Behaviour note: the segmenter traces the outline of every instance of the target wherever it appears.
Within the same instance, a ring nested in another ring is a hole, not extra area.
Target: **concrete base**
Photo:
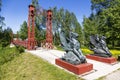
[[[81,74],[86,73],[84,72],[88,72],[92,70],[93,70],[93,64],[87,63],[82,64],[78,65],[74,65],[64,61],[60,59],[55,59],[55,63],[60,66],[78,75]]]
[[[97,56],[91,55],[86,55],[86,58],[98,61],[106,63],[112,64],[117,62],[117,59],[113,57],[106,58]]]

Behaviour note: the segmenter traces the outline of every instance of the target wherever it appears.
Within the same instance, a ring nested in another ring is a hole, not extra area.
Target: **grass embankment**
[[[12,60],[13,58],[19,55],[19,52],[16,47],[12,48],[7,47],[5,48],[0,48],[0,65],[1,65]]]
[[[70,74],[67,72],[54,66],[43,60],[42,59],[28,53],[24,53],[19,56],[13,59],[13,60],[6,63],[1,66],[1,74],[2,72],[1,76],[2,74],[1,80],[80,80],[82,79],[78,79],[75,75]]]
[[[2,73],[2,67],[1,69],[2,65],[5,65],[3,64],[7,63],[13,60],[13,59],[21,54],[21,52],[24,52],[24,49],[21,47],[12,47],[14,48],[7,47],[3,47],[5,48],[0,47],[0,80],[1,80],[1,76],[2,77],[4,73]]]

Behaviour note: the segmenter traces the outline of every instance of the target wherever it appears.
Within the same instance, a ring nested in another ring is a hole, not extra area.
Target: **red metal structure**
[[[12,43],[16,45],[19,45],[24,47],[27,48],[27,41],[25,40],[26,41],[19,40],[18,35],[19,34],[12,34],[17,37],[16,38],[11,40],[11,44]]]
[[[29,9],[28,22],[28,38],[27,49],[30,50],[35,49],[36,42],[35,39],[35,7],[33,5],[29,5]]]
[[[37,43],[35,39],[35,7],[33,5],[29,5],[29,9],[28,20],[28,40],[23,41],[18,39],[18,35],[16,40],[13,40],[13,42],[15,45],[19,45],[23,46],[29,50],[31,50],[35,49],[35,47]],[[44,43],[45,48],[50,49],[54,48],[53,47],[53,42],[52,27],[52,11],[51,10],[47,10],[47,13],[46,12],[46,10],[42,10],[42,11],[36,9],[36,11],[37,13],[41,13],[44,17],[46,15],[47,19],[45,20],[47,20],[46,25],[46,39]],[[38,16],[39,15],[41,14],[38,14]]]
[[[28,40],[23,41],[18,39],[18,35],[17,34],[17,39],[13,40],[12,44],[13,42],[14,44],[17,45],[23,46],[29,50],[31,50],[35,49],[36,44],[35,35],[35,7],[33,5],[29,5],[29,9],[28,22]]]
[[[50,10],[47,11],[47,16],[46,29],[46,45],[45,43],[46,47],[46,48],[51,49],[53,48],[53,41],[52,28],[52,11]]]

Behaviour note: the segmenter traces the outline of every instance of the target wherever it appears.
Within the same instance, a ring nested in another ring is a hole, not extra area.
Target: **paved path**
[[[105,63],[100,62],[88,59],[87,58],[88,63],[92,63],[93,65],[93,69],[97,70],[96,71],[90,74],[86,75],[81,78],[83,78],[87,80],[93,80],[106,75],[110,73],[111,73],[119,68],[120,68],[120,63],[119,63],[112,65]],[[118,80],[116,79],[118,78],[114,79],[112,80]],[[107,79],[106,78],[106,80],[107,80]]]
[[[92,63],[93,65],[94,70],[91,72],[84,75],[85,74],[81,75],[77,75],[85,79],[86,80],[94,80],[98,78],[106,75],[110,73],[111,73],[119,68],[120,68],[120,63],[115,63],[117,64],[112,65],[105,63],[100,62],[88,59],[87,60],[88,63]],[[64,54],[64,52],[63,51],[53,50],[34,50],[30,51],[26,51],[29,52],[34,55],[36,55],[44,59],[45,60],[46,60],[52,64],[55,65],[55,59],[58,58],[62,57]],[[118,79],[114,79],[112,80],[116,80]]]
[[[114,72],[107,75],[104,80],[120,80],[120,70],[118,70]]]

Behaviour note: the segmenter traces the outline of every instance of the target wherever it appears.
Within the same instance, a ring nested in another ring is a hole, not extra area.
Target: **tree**
[[[27,39],[28,35],[28,33],[27,22],[25,20],[21,26],[20,31],[17,33],[19,33],[19,37],[23,40]]]
[[[84,36],[85,42],[84,42],[86,46],[89,44],[89,37],[92,35],[99,34],[100,35],[98,31],[98,28],[100,24],[99,20],[94,14],[90,14],[92,15],[88,18],[84,17],[83,23],[84,29],[83,27],[84,32]]]
[[[120,13],[120,8],[118,7],[120,7],[119,3],[120,5],[120,0],[98,0],[100,1],[96,0],[92,0],[92,9],[96,12],[96,16],[99,16],[101,21],[102,25],[103,26],[99,27],[99,33],[103,33],[107,38],[107,42],[111,43],[113,48],[114,48],[115,45],[119,43],[120,37],[119,37],[120,35],[120,31],[119,33],[120,27],[120,16],[119,11]]]
[[[1,30],[4,25],[5,27],[5,23],[3,21],[6,19],[0,15],[0,28]],[[0,0],[0,11],[1,13],[2,1],[2,0]]]
[[[41,15],[42,12],[40,7],[39,4],[38,0],[32,0],[32,5],[34,5],[35,9],[35,24],[38,29],[40,28],[40,24],[42,23],[42,19],[43,15]]]
[[[74,13],[71,13],[70,16],[71,18],[70,27],[72,31],[78,33],[79,37],[78,35],[78,40],[81,44],[81,46],[82,46],[84,42],[83,39],[83,35],[82,28],[76,17]]]
[[[82,46],[84,42],[83,39],[83,35],[82,28],[78,22],[76,22],[75,32],[78,33],[79,37],[78,35],[78,40],[81,44]]]
[[[5,23],[4,22],[5,18],[1,16],[1,14],[0,15],[0,43],[1,45],[4,37],[3,34],[4,33],[3,28],[4,25],[5,27]],[[2,2],[2,0],[0,0],[0,12],[1,12]]]
[[[44,39],[45,41],[45,30],[43,29],[46,25],[46,16],[42,13],[44,13],[43,9],[39,6],[39,4],[38,0],[32,0],[32,3],[35,7],[35,37],[38,43],[38,46],[40,46],[40,44]]]
[[[36,7],[40,6],[39,5],[38,0],[32,0],[32,5],[34,5]]]
[[[2,34],[3,38],[1,40],[2,47],[5,47],[10,44],[12,39],[12,35],[11,35],[13,32],[11,28],[9,27],[6,28],[8,29],[4,29]]]
[[[69,37],[69,31],[77,32],[79,35],[79,40],[82,40],[81,35],[82,37],[81,33],[82,33],[81,29],[82,30],[80,25],[77,20],[76,15],[75,17],[74,13],[69,12],[69,11],[62,8],[61,7],[58,11],[57,7],[53,7],[55,8],[52,8],[53,14],[53,20],[52,18],[53,24],[53,29],[54,41],[55,45],[59,45],[60,43],[58,31],[60,30],[58,30],[59,28],[64,31],[66,36]],[[79,30],[76,30],[77,29]]]
[[[3,32],[2,27],[5,26],[4,19],[5,21],[5,18],[1,16],[1,14],[0,15],[0,40],[2,37],[2,30]],[[0,12],[1,12],[2,2],[2,0],[0,0]]]
[[[92,3],[91,8],[92,12],[90,16],[91,17],[85,18],[84,19],[83,24],[84,28],[86,43],[90,42],[89,41],[89,37],[87,37],[93,34],[105,35],[107,38],[107,40],[106,40],[109,45],[111,44],[113,48],[118,44],[120,44],[119,42],[120,38],[119,35],[120,37],[120,31],[119,33],[120,27],[120,16],[119,11],[120,13],[120,7],[119,9],[120,5],[119,6],[120,2],[119,0],[91,0]]]

